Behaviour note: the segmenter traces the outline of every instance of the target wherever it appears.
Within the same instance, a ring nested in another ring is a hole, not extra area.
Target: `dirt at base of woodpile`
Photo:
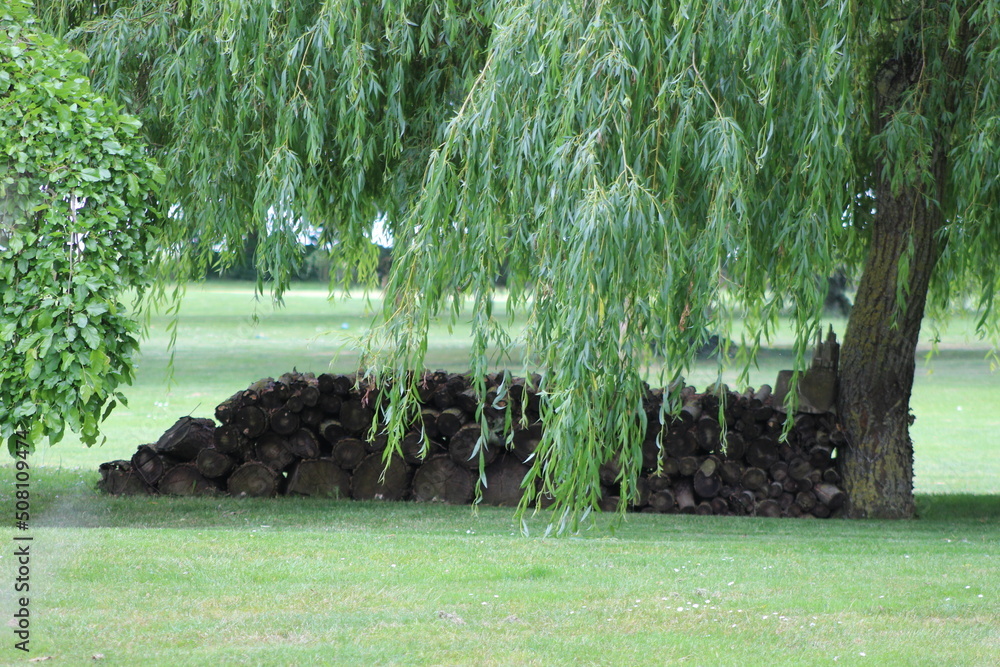
[[[366,438],[375,416],[372,386],[353,376],[292,372],[277,379],[265,378],[225,400],[215,411],[216,420],[182,417],[155,443],[139,446],[131,460],[102,463],[100,489],[111,494],[228,495],[262,497],[293,495],[466,504],[475,498],[480,454],[486,464],[482,503],[515,507],[523,497],[521,485],[545,428],[539,418],[538,378],[515,378],[499,374],[488,376],[483,413],[488,424],[503,424],[508,409],[515,429],[508,435],[499,427],[484,434],[476,415],[481,402],[468,375],[440,371],[424,373],[420,382],[421,420],[401,441],[401,453],[385,458],[386,437]],[[636,481],[639,497],[628,509],[645,512],[816,518],[836,517],[846,500],[836,467],[836,450],[844,438],[833,414],[797,414],[791,431],[781,440],[786,417],[766,384],[756,391],[718,395],[685,387],[681,393],[682,407],[667,425],[658,423],[664,391],[649,389],[644,405],[650,426],[643,444],[642,472]],[[612,459],[601,466],[602,510],[616,510],[620,499],[620,466]],[[502,382],[506,393],[496,400]],[[721,400],[725,424],[719,422]]]

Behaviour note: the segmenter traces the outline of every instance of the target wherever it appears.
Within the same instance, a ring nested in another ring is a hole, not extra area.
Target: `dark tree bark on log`
[[[140,445],[131,459],[131,470],[141,478],[147,485],[155,486],[167,469],[161,456],[149,445]]]
[[[154,491],[149,486],[145,484],[129,461],[120,460],[103,463],[98,467],[102,478],[98,483],[98,488],[106,493],[114,495],[145,495]]]
[[[169,429],[164,433],[153,447],[159,453],[183,461],[192,461],[202,449],[213,445],[215,424],[213,420],[182,417]]]

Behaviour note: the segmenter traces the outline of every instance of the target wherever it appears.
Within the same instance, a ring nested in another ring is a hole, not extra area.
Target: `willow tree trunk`
[[[938,203],[944,200],[948,149],[942,119],[933,131],[930,169],[934,185],[907,184],[893,191],[885,175],[892,172],[878,159],[873,168],[878,177],[874,190],[876,211],[873,222],[871,244],[841,350],[838,412],[849,439],[838,455],[847,500],[847,515],[862,518],[911,518],[915,512],[913,492],[913,446],[909,435],[911,394],[915,369],[915,355],[930,279],[944,245],[942,230],[945,220]],[[876,76],[876,118],[872,120],[874,132],[880,132],[900,103],[903,94],[921,78],[922,64],[917,56],[890,59]],[[929,94],[942,94],[947,91],[933,83],[921,84],[938,89]]]

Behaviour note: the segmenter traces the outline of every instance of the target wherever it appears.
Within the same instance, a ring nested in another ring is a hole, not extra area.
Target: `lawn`
[[[635,514],[620,522],[604,516],[577,537],[542,539],[546,516],[530,518],[526,538],[508,509],[292,499],[261,500],[104,497],[94,491],[99,462],[130,456],[137,445],[154,439],[180,415],[210,416],[217,402],[260,377],[291,370],[327,370],[351,371],[358,363],[350,343],[371,321],[360,299],[330,302],[322,288],[298,286],[277,313],[261,302],[257,326],[248,319],[255,303],[243,284],[211,283],[191,290],[182,308],[173,387],[165,386],[167,319],[155,317],[128,406],[107,421],[105,446],[89,450],[71,439],[32,456],[31,654],[15,651],[12,631],[0,648],[4,665],[50,656],[56,664],[94,663],[120,665],[305,665],[309,664],[540,665],[740,664],[995,665],[1000,648],[1000,460],[996,447],[1000,377],[984,358],[987,346],[967,338],[968,320],[959,318],[944,336],[941,354],[928,366],[921,363],[913,398],[919,520],[903,522],[801,521]],[[432,330],[430,366],[464,370],[467,328],[460,323],[450,333],[444,323]],[[786,331],[764,357],[752,383],[771,382],[788,358]],[[2,555],[4,610],[15,610],[13,548]],[[0,505],[13,509],[13,469],[5,468]],[[687,376],[699,387],[715,377],[707,363]]]

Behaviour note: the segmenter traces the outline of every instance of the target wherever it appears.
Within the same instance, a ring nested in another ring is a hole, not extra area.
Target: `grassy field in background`
[[[359,300],[329,302],[322,287],[296,287],[277,313],[259,303],[259,324],[249,322],[255,302],[244,284],[211,283],[191,289],[184,303],[175,362],[176,385],[165,387],[167,318],[155,317],[128,408],[117,410],[106,423],[107,445],[89,450],[70,439],[32,456],[32,654],[19,653],[9,630],[0,646],[0,664],[23,664],[31,658],[53,657],[53,663],[127,665],[467,665],[995,665],[1000,648],[1000,459],[997,445],[1000,374],[990,371],[985,345],[967,338],[968,320],[958,319],[944,337],[941,354],[928,366],[920,364],[913,398],[919,520],[906,522],[777,520],[671,515],[631,515],[621,522],[602,516],[580,535],[563,539],[540,539],[549,516],[529,517],[527,538],[509,509],[298,499],[109,498],[94,491],[99,462],[129,457],[137,445],[154,440],[181,415],[210,416],[216,403],[254,380],[292,369],[351,371],[358,363],[350,345],[372,319]],[[443,324],[432,330],[429,366],[465,370],[466,328],[460,324],[451,333]],[[8,619],[14,608],[12,529],[2,528],[0,602]],[[788,333],[782,332],[751,381],[769,383],[788,360]],[[715,378],[707,363],[687,376],[698,387]],[[12,482],[0,484],[0,507],[13,509]]]

